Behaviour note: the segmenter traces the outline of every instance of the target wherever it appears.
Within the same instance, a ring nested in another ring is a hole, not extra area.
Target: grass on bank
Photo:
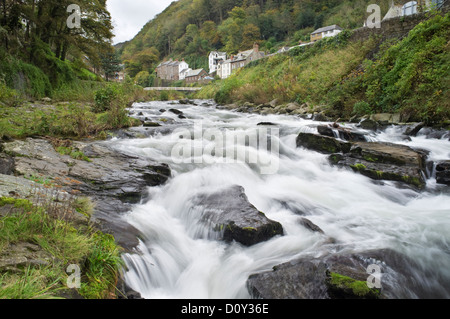
[[[115,287],[119,271],[122,265],[120,254],[120,249],[116,244],[112,236],[96,231],[87,226],[75,228],[73,224],[50,214],[46,211],[45,206],[37,207],[27,200],[1,197],[0,202],[0,208],[5,206],[14,207],[16,211],[0,218],[0,258],[8,253],[8,248],[11,244],[24,243],[31,243],[37,246],[50,257],[46,265],[26,266],[20,269],[8,270],[0,269],[0,299],[28,299],[61,298],[67,291],[67,281],[69,274],[65,272],[69,264],[79,265],[81,269],[81,288],[77,291],[83,297],[89,299],[101,299],[115,297]],[[73,205],[88,214],[91,206],[84,199]]]

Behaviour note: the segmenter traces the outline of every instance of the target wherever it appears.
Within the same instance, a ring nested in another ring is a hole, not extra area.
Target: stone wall
[[[423,21],[427,19],[428,16],[427,13],[419,13],[414,15],[389,19],[382,22],[381,24],[381,28],[372,28],[364,27],[357,29],[353,30],[353,33],[350,39],[352,41],[364,40],[368,39],[371,35],[375,35],[380,36],[384,40],[395,38],[401,38],[408,35],[409,32],[418,24]],[[445,13],[449,11],[450,1],[447,0],[444,5],[440,10]]]

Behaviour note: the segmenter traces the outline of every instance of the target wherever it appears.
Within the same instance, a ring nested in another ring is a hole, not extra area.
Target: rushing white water
[[[316,257],[331,252],[344,250],[355,251],[389,248],[405,254],[425,268],[427,275],[421,284],[440,297],[450,298],[450,194],[446,186],[439,186],[432,178],[428,181],[427,189],[421,192],[406,188],[400,188],[390,182],[377,183],[350,170],[329,166],[326,155],[296,147],[296,137],[301,132],[316,132],[320,123],[291,116],[273,115],[268,116],[244,114],[218,109],[214,106],[172,105],[167,102],[136,103],[133,111],[155,121],[163,118],[169,127],[179,123],[188,128],[201,121],[203,129],[215,128],[232,130],[236,135],[252,132],[260,122],[274,122],[280,129],[279,169],[276,174],[262,174],[256,165],[243,162],[229,164],[211,160],[206,163],[179,163],[172,157],[172,149],[181,141],[178,136],[162,129],[147,138],[126,140],[117,139],[111,142],[115,147],[169,164],[172,170],[172,177],[164,186],[149,188],[149,200],[137,206],[124,218],[142,232],[143,237],[137,253],[123,255],[128,271],[125,276],[126,283],[145,298],[216,299],[250,298],[245,284],[249,275],[270,269],[274,266],[304,256]],[[191,209],[191,200],[196,194],[221,188],[228,185],[242,185],[252,204],[269,218],[282,224],[285,234],[251,247],[245,247],[237,243],[226,243],[209,238],[198,223],[198,212]],[[372,135],[370,139],[400,143],[429,150],[431,160],[450,160],[450,143],[448,139],[434,140],[419,136],[406,141],[399,139],[399,128],[392,127],[382,133]],[[311,232],[297,222],[302,214],[320,227],[325,234]],[[183,111],[187,119],[179,119],[174,113],[162,113],[158,110],[174,108]],[[196,148],[213,141],[202,136],[191,141]],[[272,156],[264,150],[252,150],[265,157]]]

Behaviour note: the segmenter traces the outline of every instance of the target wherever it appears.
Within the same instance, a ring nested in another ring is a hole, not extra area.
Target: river
[[[167,102],[136,103],[133,107],[133,113],[164,124],[161,128],[150,128],[152,134],[146,138],[132,139],[114,139],[108,143],[121,150],[149,157],[159,162],[169,164],[173,176],[164,186],[149,188],[148,200],[135,206],[124,218],[141,232],[139,252],[125,254],[123,258],[126,265],[125,282],[147,299],[242,299],[251,297],[245,285],[249,275],[269,270],[276,265],[305,256],[314,257],[337,251],[360,251],[389,248],[404,254],[424,267],[424,274],[420,284],[428,297],[450,298],[450,193],[447,186],[436,184],[435,178],[428,179],[426,189],[420,192],[406,187],[399,187],[392,182],[376,182],[350,170],[331,166],[326,155],[296,147],[296,137],[301,132],[316,132],[319,122],[286,115],[263,115],[239,113],[219,108],[211,101],[196,101],[198,105],[184,105]],[[202,192],[222,189],[229,184],[243,186],[250,202],[269,218],[281,223],[285,234],[248,248],[238,243],[227,243],[213,239],[198,221],[202,213],[192,209],[192,198]],[[234,136],[250,135],[260,128],[259,122],[271,122],[277,125],[266,129],[277,147],[275,153],[270,153],[268,148],[255,148],[248,143],[237,146],[264,157],[276,157],[276,171],[264,173],[258,163],[248,163],[235,157],[228,164],[213,153],[201,160],[197,152],[182,158],[173,155],[173,149],[187,142],[194,151],[208,145],[221,146],[219,139],[212,139],[206,134],[193,134],[191,138],[180,139],[180,133],[173,134],[174,129],[199,127],[200,133],[214,128]],[[450,160],[450,140],[446,139],[428,139],[420,134],[407,142],[400,137],[402,128],[393,126],[380,133],[369,132],[371,141],[387,141],[430,150],[429,160]],[[312,232],[297,222],[301,214],[323,229],[324,234]],[[162,110],[179,109],[186,118]],[[412,298],[424,297],[402,292],[398,295]]]

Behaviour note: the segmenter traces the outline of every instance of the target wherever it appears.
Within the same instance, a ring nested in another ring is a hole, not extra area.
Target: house
[[[402,16],[402,5],[394,5],[394,4],[392,1],[390,8],[385,16],[382,20],[383,21],[394,18]]]
[[[231,58],[224,61],[220,61],[217,67],[217,74],[221,79],[225,79],[229,77],[231,74]]]
[[[187,68],[183,70],[180,73],[179,79],[181,80],[185,80],[186,77],[192,69],[191,68]]]
[[[337,25],[333,25],[321,28],[320,28],[314,31],[311,35],[311,42],[315,42],[324,38],[329,37],[333,37],[343,31],[343,29]]]
[[[177,61],[179,60],[174,61],[171,59],[168,61],[166,61],[159,64],[156,69],[156,73],[159,78],[165,80],[173,81],[177,81],[180,80],[183,75],[181,73],[187,69],[189,69],[189,65],[183,60],[181,61]]]
[[[403,5],[399,4],[395,5],[393,0],[391,3],[390,8],[385,16],[382,21],[394,18],[412,15],[417,14],[418,12],[431,10],[429,9],[433,8],[437,8],[441,7],[445,0],[419,0],[417,1],[410,1],[403,4]]]
[[[204,77],[208,76],[208,73],[203,69],[195,69],[197,70],[192,70],[186,75],[185,80],[187,84],[194,83],[201,81]]]
[[[224,60],[219,62],[217,70],[217,74],[221,79],[225,79],[229,77],[232,73],[234,71],[245,66],[253,61],[255,61],[265,57],[265,53],[259,50],[259,45],[255,43],[253,49],[245,51],[240,52],[236,55],[230,57],[230,59]]]
[[[284,46],[277,51],[278,55],[279,53],[283,53],[289,51],[291,48],[292,47]]]
[[[220,61],[224,61],[227,60],[227,53],[225,52],[212,51],[209,56],[209,73],[211,74],[215,72],[217,72],[217,68]]]

